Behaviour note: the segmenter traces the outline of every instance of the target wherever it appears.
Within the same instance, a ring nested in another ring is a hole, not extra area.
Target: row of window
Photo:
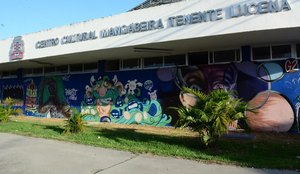
[[[255,61],[278,60],[280,59],[293,58],[291,57],[296,58],[300,57],[300,44],[292,45],[294,44],[286,44],[284,45],[270,45],[266,46],[254,47],[252,49],[252,60]]]
[[[127,59],[115,60],[111,60],[107,61],[105,71],[114,71],[136,69],[142,69],[163,67],[174,66],[196,65],[207,64],[215,64],[235,62],[240,62],[242,58],[240,49],[233,49],[229,50],[196,52],[184,54],[173,55],[156,57],[143,58]],[[283,44],[281,45],[270,45],[266,46],[252,47],[251,52],[252,61],[261,61],[278,60],[283,59],[300,57],[300,44]]]
[[[2,78],[11,77],[17,77],[17,71],[2,71],[4,72],[0,72],[0,78],[1,78],[4,77]]]
[[[82,73],[87,72],[85,73],[96,72],[98,71],[98,63],[96,62],[93,63],[79,64],[61,65],[59,66],[53,66],[40,68],[24,69],[24,76],[35,76],[44,75],[63,74],[69,74]]]
[[[97,72],[98,70],[98,63],[96,62],[94,63],[79,64],[75,64],[56,66],[44,67],[40,68],[36,68],[24,69],[23,74],[24,77],[35,76],[51,75],[62,74],[67,74],[84,73]],[[17,71],[2,71],[4,72],[0,72],[0,77],[5,78],[17,77]]]
[[[242,61],[241,58],[241,53],[240,49],[230,49],[230,50],[194,52],[183,54],[153,57],[143,58],[126,59],[110,60],[106,61],[105,68],[106,71],[116,71],[123,70],[142,69],[163,67],[178,66],[194,65],[209,64],[218,64],[223,63],[238,62]],[[251,56],[253,61],[260,61],[277,60],[290,58],[294,57],[300,57],[300,44],[283,44],[281,45],[270,45],[266,46],[252,47],[251,52]],[[24,69],[23,76],[38,76],[58,74],[80,73],[89,72],[98,72],[98,64],[96,61],[95,63],[77,64],[64,65],[39,68]],[[0,78],[13,77],[17,76],[17,71],[4,71],[0,73]]]
[[[129,70],[136,69],[143,69],[163,67],[180,66],[192,65],[207,64],[227,63],[230,62],[237,62],[241,61],[241,54],[239,49],[233,49],[231,50],[226,50],[210,52],[194,52],[186,54],[182,54],[163,56],[143,58],[126,59],[116,60],[108,60],[106,63],[105,70],[108,71]]]

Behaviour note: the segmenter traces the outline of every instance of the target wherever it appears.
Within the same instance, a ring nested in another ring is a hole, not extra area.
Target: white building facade
[[[118,15],[82,22],[0,41],[0,70],[1,74],[0,85],[0,97],[3,100],[9,96],[17,100],[16,104],[27,115],[42,117],[68,117],[70,108],[75,107],[86,115],[85,119],[91,121],[99,121],[130,124],[139,124],[159,126],[174,125],[177,117],[167,112],[165,108],[179,104],[178,95],[182,86],[192,87],[207,92],[220,87],[237,91],[240,98],[249,101],[249,105],[259,114],[248,113],[250,127],[257,130],[276,131],[299,131],[300,81],[300,75],[298,71],[298,59],[300,55],[300,0],[229,0],[225,1],[219,0],[184,0],[179,2],[126,12]]]

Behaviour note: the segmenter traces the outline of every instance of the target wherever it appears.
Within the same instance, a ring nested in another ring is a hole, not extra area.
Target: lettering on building
[[[81,42],[90,40],[94,40],[98,38],[96,35],[96,31],[89,31],[91,32],[86,32],[69,35],[64,36],[60,39],[58,38],[54,38],[38,41],[35,46],[36,49],[40,49],[50,47],[54,47],[60,44],[61,42],[61,45],[74,43],[77,42]]]
[[[65,36],[61,38],[61,43],[62,45],[67,44],[78,42],[86,41],[90,40],[94,40],[98,38],[95,31],[91,31],[89,32],[85,32],[71,35]]]
[[[100,31],[100,38],[113,37],[111,36],[125,35],[125,34],[141,32],[153,30],[165,28],[164,27],[162,20],[163,19],[160,19],[156,21],[155,20],[145,21],[138,23],[133,23],[128,25],[124,25],[113,27],[109,29]]]
[[[274,1],[270,0],[268,1],[264,0],[264,1],[248,3],[244,4],[240,4],[232,6],[231,6],[230,10],[230,14],[231,18],[243,16],[247,16],[251,15],[269,13],[274,13],[278,12],[291,10],[291,8],[287,0],[282,0],[280,1],[276,0]]]
[[[35,48],[37,49],[56,46],[59,44],[59,38],[53,38],[55,39],[50,39],[39,41],[37,42]]]
[[[168,26],[171,27],[183,26],[184,25],[200,23],[206,22],[219,20],[223,19],[223,10],[221,9],[218,9],[214,10],[210,10],[201,12],[197,12],[186,15],[181,15],[170,17],[168,19]]]
[[[292,10],[288,1],[289,0],[263,0],[259,1],[248,1],[227,7],[223,8],[212,9],[204,11],[199,11],[188,14],[184,14],[173,16],[168,17],[165,19],[152,20],[137,22],[125,25],[120,25],[100,30],[99,36],[96,35],[96,31],[93,31],[67,35],[60,38],[54,38],[38,41],[35,46],[37,50],[38,49],[56,46],[60,44],[63,45],[98,39],[106,38],[137,33],[143,32],[163,29],[168,28],[180,27],[190,25],[202,23],[219,21],[220,20],[236,18],[244,16],[259,15],[270,13],[275,13]]]

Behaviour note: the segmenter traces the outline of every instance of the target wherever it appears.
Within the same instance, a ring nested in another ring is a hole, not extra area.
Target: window
[[[33,74],[36,75],[42,75],[43,73],[43,68],[34,68],[33,70]]]
[[[35,68],[31,69],[24,69],[23,73],[25,77],[26,76],[34,76],[43,75],[43,68]]]
[[[68,65],[60,65],[62,66],[57,66],[56,69],[56,73],[61,74],[67,74],[68,72]]]
[[[131,69],[139,69],[140,67],[140,59],[136,58],[137,59],[124,59],[123,61],[123,65],[122,69],[124,70]]]
[[[83,70],[83,65],[81,64],[74,64],[70,65],[70,73],[75,73],[84,71]]]
[[[253,60],[261,60],[270,59],[271,55],[270,54],[270,47],[266,46],[268,47],[260,47],[252,48],[252,54]]]
[[[5,77],[6,77],[10,76],[10,72],[8,71],[4,71],[3,73],[2,71],[2,76]]]
[[[10,71],[10,76],[17,77],[17,71]]]
[[[288,45],[274,45],[270,46],[254,47],[252,49],[252,60],[258,60],[256,61],[265,60],[282,59],[292,58],[292,49],[291,45],[287,44]]]
[[[143,61],[143,67],[146,68],[160,67],[163,66],[163,57],[152,57],[148,58],[144,58]]]
[[[296,48],[297,57],[300,58],[300,44],[298,44],[297,43]]]
[[[87,63],[83,65],[84,67],[84,72],[97,72],[98,70],[98,63],[96,62],[92,63]]]
[[[17,76],[17,71],[3,71],[2,74],[2,78],[16,78]]]
[[[194,52],[192,53],[188,53],[188,64],[191,65],[195,65],[208,64],[208,52]]]
[[[291,45],[275,45],[277,46],[272,46],[272,59],[278,59],[289,58],[293,57],[291,55]]]
[[[107,60],[105,64],[105,71],[116,71],[120,70],[120,60]]]
[[[211,52],[210,55],[209,63],[226,63],[237,62],[241,61],[240,50],[238,49],[235,49],[231,50],[224,50]]]
[[[46,75],[55,75],[73,73],[92,72],[97,72],[98,68],[98,64],[96,63],[87,63],[85,64],[79,64],[65,65],[53,66],[41,68],[36,68],[24,69],[23,72],[24,76],[41,76],[45,74]]]
[[[184,54],[177,54],[179,55],[175,55],[165,56],[164,59],[164,66],[175,66],[182,65],[186,65],[186,55]]]
[[[26,76],[32,76],[33,74],[33,69],[24,69],[23,73],[25,77]]]
[[[55,67],[45,67],[45,74],[54,74],[55,72]]]

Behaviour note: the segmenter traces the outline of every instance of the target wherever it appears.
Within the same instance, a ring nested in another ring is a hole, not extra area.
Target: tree
[[[233,91],[229,91],[222,89],[214,90],[208,94],[192,89],[184,87],[181,92],[181,96],[182,95],[187,93],[193,95],[197,98],[196,104],[193,106],[187,106],[173,107],[173,109],[176,109],[179,115],[179,118],[176,124],[176,127],[188,127],[195,131],[199,132],[201,143],[207,146],[212,143],[216,142],[220,137],[228,132],[228,126],[233,123],[237,120],[245,119],[244,114],[246,107],[246,103],[237,98],[233,97]]]
[[[83,115],[78,112],[77,109],[73,108],[72,111],[71,117],[68,118],[67,123],[65,126],[64,134],[65,133],[79,133],[83,131],[84,127]]]
[[[14,109],[13,111],[12,106],[13,106],[15,102],[12,98],[9,97],[5,99],[5,105],[1,105],[0,108],[0,122],[8,122],[9,120],[9,116],[10,116],[14,113]]]

